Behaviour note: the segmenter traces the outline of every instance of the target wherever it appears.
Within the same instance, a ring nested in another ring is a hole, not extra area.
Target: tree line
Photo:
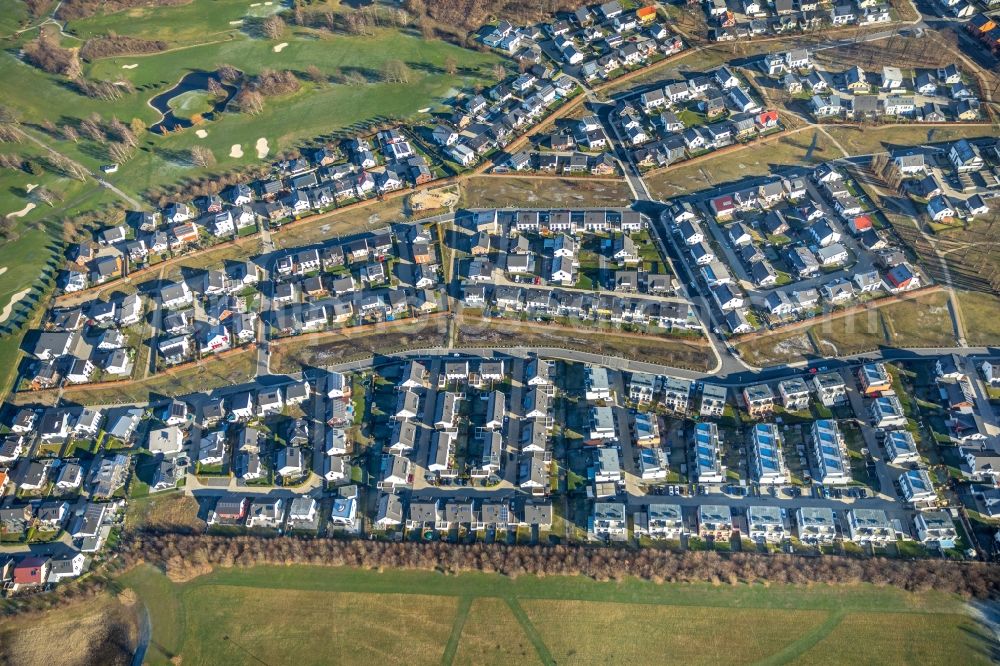
[[[809,557],[789,554],[721,553],[713,551],[675,552],[648,548],[634,549],[569,545],[542,546],[395,542],[286,537],[230,536],[138,533],[121,557],[124,566],[146,561],[163,569],[172,578],[183,581],[215,567],[304,564],[328,566],[349,566],[373,569],[394,568],[449,572],[483,572],[507,575],[583,575],[599,581],[620,580],[629,576],[659,583],[711,582],[718,584],[870,584],[895,587],[914,592],[936,590],[955,593],[967,598],[994,598],[1000,595],[1000,568],[981,563],[959,563],[942,560],[906,560],[871,557],[856,558],[836,556]]]
[[[535,546],[496,544],[461,544],[370,541],[351,539],[194,534],[141,532],[125,534],[117,552],[107,554],[90,576],[59,585],[50,593],[14,597],[0,603],[0,615],[37,613],[119,589],[118,575],[144,562],[161,569],[173,580],[181,583],[219,568],[235,567],[304,565],[374,569],[390,568],[454,573],[472,572],[495,573],[516,578],[522,575],[576,575],[604,582],[632,577],[657,583],[710,583],[718,585],[759,584],[890,586],[917,593],[933,590],[957,594],[965,598],[995,599],[1000,597],[1000,567],[977,562],[957,562],[927,559],[905,560],[870,557],[855,557],[692,551],[682,552],[575,545]]]
[[[89,62],[100,58],[124,55],[153,53],[165,50],[168,46],[164,40],[150,40],[118,35],[110,33],[107,35],[88,39],[80,50],[80,57]]]
[[[188,4],[192,0],[62,0],[55,17],[64,20],[71,20],[84,18],[99,14],[108,14],[139,7],[156,6],[174,6]]]

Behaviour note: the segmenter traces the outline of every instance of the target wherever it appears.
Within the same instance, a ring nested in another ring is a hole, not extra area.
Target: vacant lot
[[[403,205],[404,200],[401,196],[383,201],[375,201],[341,210],[333,211],[281,229],[272,233],[272,237],[277,247],[282,248],[297,247],[326,241],[336,237],[362,233],[401,221],[406,218]]]
[[[630,205],[632,194],[624,180],[540,177],[494,176],[480,176],[467,179],[462,189],[461,206],[468,208],[535,207],[620,207]]]
[[[752,365],[758,367],[763,367],[785,363],[805,358],[818,356],[808,333],[800,330],[783,334],[779,333],[771,335],[757,335],[736,346],[742,357]]]
[[[952,346],[956,344],[953,325],[948,304],[948,295],[942,291],[905,300],[881,308],[881,313],[892,344],[902,347],[921,347]]]
[[[194,498],[178,492],[164,494],[150,495],[146,497],[133,499],[129,502],[126,522],[129,529],[142,529],[184,532],[196,532],[204,530],[205,522],[198,517],[199,506]]]
[[[784,663],[804,656],[811,663],[843,663],[845,653],[862,663],[873,654],[889,655],[887,663],[988,663],[986,633],[967,616],[959,599],[938,593],[914,594],[870,586],[762,586],[660,585],[628,579],[618,583],[600,583],[584,577],[505,577],[489,574],[446,575],[415,571],[292,566],[221,569],[183,584],[175,584],[149,566],[138,567],[121,579],[149,608],[154,632],[148,663],[165,664],[172,656],[186,664],[246,663],[249,654],[267,663],[356,663],[363,660],[405,664],[574,663],[748,663],[769,659]]]
[[[928,127],[912,126],[881,126],[869,127],[862,128],[848,127],[830,127],[825,130],[852,155],[865,155],[878,152],[928,143],[949,142],[964,138],[992,136],[990,128],[982,126]]]
[[[995,345],[1000,344],[1000,297],[992,293],[972,292],[958,292],[958,299],[962,313],[968,343],[972,345]]]
[[[382,325],[376,330],[363,332],[346,329],[341,332],[307,335],[271,343],[272,350],[271,371],[277,373],[299,372],[305,367],[320,367],[353,360],[375,354],[400,352],[404,350],[443,346],[446,341],[445,319],[424,318],[410,322],[398,322],[394,324]]]
[[[936,291],[846,315],[826,317],[807,327],[755,336],[736,345],[748,361],[758,366],[775,365],[825,356],[846,356],[874,350],[884,345],[899,347],[935,347],[955,345],[954,331],[945,293]]]
[[[627,336],[599,329],[589,330],[583,327],[569,328],[552,324],[527,324],[494,320],[484,322],[462,319],[458,333],[458,345],[467,347],[500,346],[554,347],[608,355],[677,367],[704,370],[715,364],[708,343],[695,340],[686,340],[655,336]]]
[[[0,621],[0,664],[15,666],[51,666],[55,664],[70,666],[103,665],[113,666],[130,664],[138,636],[138,625],[134,607],[125,606],[110,594],[101,594],[94,598],[48,612],[41,616],[17,618]]]
[[[646,178],[646,183],[655,197],[665,199],[693,191],[709,189],[750,177],[767,175],[777,168],[792,165],[810,165],[841,157],[840,151],[818,130],[807,129],[759,144],[755,143],[745,148],[715,157],[706,158],[692,164],[681,163],[654,173]]]
[[[151,396],[176,396],[199,391],[209,391],[213,389],[245,382],[252,379],[255,371],[256,351],[251,349],[230,354],[223,358],[209,358],[198,364],[170,374],[154,375],[148,379],[131,382],[123,382],[106,387],[93,387],[81,386],[65,390],[64,399],[80,404],[142,403],[149,400]],[[17,394],[31,401],[32,393]]]

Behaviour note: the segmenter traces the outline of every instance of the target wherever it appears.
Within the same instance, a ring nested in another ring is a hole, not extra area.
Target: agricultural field
[[[623,179],[610,179],[498,176],[471,177],[463,184],[460,206],[470,208],[532,207],[538,208],[557,207],[625,207],[632,201],[632,193]]]
[[[988,635],[957,598],[934,592],[915,594],[870,586],[730,586],[659,584],[632,580],[604,584],[584,577],[503,577],[491,574],[445,574],[401,570],[377,571],[302,566],[219,569],[183,583],[175,583],[145,564],[124,575],[118,583],[147,606],[154,631],[146,663],[165,664],[171,659],[188,664],[228,663],[254,657],[268,663],[316,664],[367,659],[407,664],[566,663],[590,664],[626,660],[642,663],[681,658],[691,664],[746,663],[768,660],[783,663],[838,663],[847,649],[857,662],[872,654],[893,655],[893,662],[990,664]],[[323,609],[323,641],[314,640],[316,609]],[[704,640],[722,629],[726,640]],[[614,640],[608,640],[607,627],[615,626]],[[260,614],[266,612],[269,620],[261,625]]]

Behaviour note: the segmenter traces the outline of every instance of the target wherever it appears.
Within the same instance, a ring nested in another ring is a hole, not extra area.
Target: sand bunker
[[[239,158],[243,157],[243,152],[241,144],[233,144],[230,151],[229,156],[235,158]]]
[[[136,63],[132,64],[122,65],[122,69],[126,69],[129,70],[134,69],[138,67],[138,63]]]
[[[39,186],[38,184],[34,183],[29,183],[27,184],[26,185],[26,192],[29,193]]]
[[[424,107],[426,108],[419,109],[418,112],[421,113],[426,113],[430,111],[430,107]]]
[[[288,42],[283,42],[279,44],[278,44],[273,47],[273,51],[277,53],[280,53],[284,48],[288,46]]]
[[[241,25],[245,22],[241,19],[240,20],[230,21],[229,24],[235,26]]]
[[[14,294],[9,302],[0,313],[0,323],[6,322],[18,302],[30,293],[31,289],[30,287],[24,289],[21,291]]]
[[[6,267],[0,267],[0,276],[7,272],[8,268]]]
[[[27,203],[21,210],[10,213],[5,216],[8,218],[18,218],[22,217],[27,214],[36,207],[36,203]]]
[[[269,147],[267,139],[261,136],[256,142],[255,147],[258,160],[266,157],[269,151]]]
[[[199,129],[196,131],[196,135],[200,138],[204,138],[208,136],[208,132],[203,129]]]

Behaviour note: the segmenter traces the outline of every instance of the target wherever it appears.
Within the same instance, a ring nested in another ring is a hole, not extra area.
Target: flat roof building
[[[816,473],[814,478],[821,483],[834,485],[850,483],[852,479],[849,467],[844,453],[844,442],[837,422],[833,420],[821,419],[814,421],[812,428],[812,446],[816,461]]]
[[[699,423],[695,426],[694,437],[694,443],[696,463],[695,476],[698,483],[720,483],[725,479],[721,460],[719,435],[717,426],[713,423]]]
[[[772,424],[756,424],[752,430],[751,443],[751,469],[756,480],[762,484],[783,484],[788,482],[788,475],[781,449],[782,441],[780,433],[776,425]]]

